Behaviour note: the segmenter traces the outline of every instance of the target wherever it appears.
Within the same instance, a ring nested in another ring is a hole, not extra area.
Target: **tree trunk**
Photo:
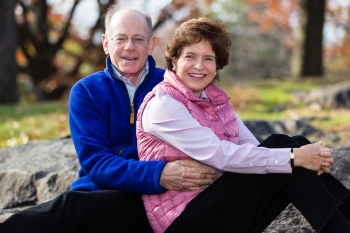
[[[300,12],[299,33],[299,38],[297,39],[297,43],[293,53],[292,65],[291,69],[293,77],[318,77],[323,75],[323,29],[325,13],[325,8],[326,0],[301,0],[300,2],[301,14]]]
[[[0,104],[5,104],[16,103],[19,101],[17,85],[17,80],[16,82],[17,74],[16,53],[17,41],[17,37],[15,20],[14,15],[14,7],[17,1],[15,0],[2,0],[0,3],[0,54]]]

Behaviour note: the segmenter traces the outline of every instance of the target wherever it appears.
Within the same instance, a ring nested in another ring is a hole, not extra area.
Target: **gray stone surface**
[[[24,206],[30,204],[38,204],[51,199],[63,192],[68,190],[71,183],[76,178],[79,165],[74,147],[70,138],[64,138],[60,139],[45,141],[35,141],[13,148],[0,149],[0,209],[5,209]]]
[[[36,191],[34,183],[34,178],[33,174],[28,173],[28,172],[17,169],[9,169],[0,173],[0,208],[4,209],[11,208],[21,205],[31,204],[36,201]]]
[[[335,150],[334,154],[334,158],[335,162],[332,166],[331,169],[331,174],[334,176],[341,182],[349,189],[350,189],[350,149],[346,148],[342,149],[340,148],[339,150]]]
[[[340,83],[339,83],[322,88],[319,88],[311,91],[305,95],[301,95],[299,99],[301,102],[309,104],[316,104],[326,108],[350,108],[350,83],[349,81],[345,81]]]
[[[272,121],[254,120],[248,120],[244,122],[247,127],[260,142],[264,140],[272,134],[277,134],[298,135],[308,136],[311,135],[317,135],[322,136],[323,132],[311,126],[304,121],[298,120],[286,119],[288,120],[276,120]]]

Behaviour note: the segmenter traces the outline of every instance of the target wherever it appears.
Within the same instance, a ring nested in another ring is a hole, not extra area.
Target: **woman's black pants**
[[[321,232],[336,210],[346,201],[350,194],[349,190],[345,188],[342,184],[329,174],[323,174],[318,176],[316,172],[299,167],[294,167],[292,174],[250,174],[226,173],[189,203],[184,211],[172,224],[167,230],[166,233],[175,232],[233,232],[237,233],[244,232],[253,232],[260,233],[291,203],[299,210],[317,232]],[[305,138],[300,136],[292,137],[285,135],[272,135],[258,146],[273,148],[296,148],[311,143]]]

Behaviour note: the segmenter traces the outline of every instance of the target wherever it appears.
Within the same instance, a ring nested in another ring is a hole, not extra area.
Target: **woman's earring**
[[[172,71],[176,71],[176,66],[174,65],[172,69]]]

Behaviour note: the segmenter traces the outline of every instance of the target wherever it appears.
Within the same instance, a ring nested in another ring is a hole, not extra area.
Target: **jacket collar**
[[[149,71],[144,80],[148,80],[150,76],[151,77],[156,66],[156,64],[154,58],[152,56],[148,56],[148,67]],[[110,59],[110,58],[109,54],[106,58],[106,65],[105,72],[107,75],[115,80],[116,79],[113,74],[114,74],[113,70],[113,66]]]

